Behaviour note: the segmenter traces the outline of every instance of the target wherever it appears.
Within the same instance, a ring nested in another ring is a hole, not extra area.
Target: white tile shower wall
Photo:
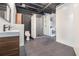
[[[36,14],[34,14],[31,18],[31,36],[32,38],[36,38]]]

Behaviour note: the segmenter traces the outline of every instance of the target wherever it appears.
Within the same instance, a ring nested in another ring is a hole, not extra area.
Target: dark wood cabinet
[[[17,36],[15,37],[1,37],[0,40],[0,56],[19,56],[19,37]]]

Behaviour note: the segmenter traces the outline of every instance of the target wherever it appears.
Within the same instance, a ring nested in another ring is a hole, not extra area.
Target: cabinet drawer
[[[0,51],[7,51],[11,49],[18,48],[19,48],[19,42],[15,40],[15,41],[2,42],[0,44]]]

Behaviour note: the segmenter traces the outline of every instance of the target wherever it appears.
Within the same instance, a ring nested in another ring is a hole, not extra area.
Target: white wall
[[[73,29],[74,31],[74,22],[73,24],[74,20],[73,14],[74,16],[72,6],[71,4],[64,4],[64,5],[56,9],[56,33],[57,41],[61,42],[68,45],[73,46],[73,41],[74,43],[73,39],[74,41]]]
[[[19,30],[20,36],[19,37],[20,41],[19,39],[20,46],[24,46],[24,24],[12,24],[14,25],[10,25],[12,26],[11,30]]]
[[[58,41],[59,42],[67,45],[73,47],[77,55],[79,55],[79,4],[63,4],[63,5],[56,8],[56,41]]]
[[[43,35],[43,22],[44,22],[42,18],[42,15],[41,14],[37,14],[36,21],[36,37],[39,37]]]
[[[79,56],[79,4],[73,4],[74,10],[74,18],[75,16],[74,20],[75,18],[74,25],[74,33],[75,39],[74,37],[75,41],[74,46],[75,44],[74,48],[77,55]]]
[[[32,38],[36,38],[36,14],[33,14],[31,18],[31,36]]]
[[[43,28],[44,35],[50,35],[50,14],[46,14],[43,16],[44,18],[43,17],[44,21],[44,27],[43,25],[44,29]]]
[[[8,3],[11,9],[11,24],[15,24],[16,18],[16,10],[15,3]]]
[[[0,17],[0,31],[3,31],[3,25],[6,24],[10,24],[4,20],[4,19]]]

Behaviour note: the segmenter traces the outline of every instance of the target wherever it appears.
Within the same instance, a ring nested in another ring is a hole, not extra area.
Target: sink
[[[0,31],[0,37],[4,37],[15,36],[19,36],[19,30],[11,30],[9,31]]]

